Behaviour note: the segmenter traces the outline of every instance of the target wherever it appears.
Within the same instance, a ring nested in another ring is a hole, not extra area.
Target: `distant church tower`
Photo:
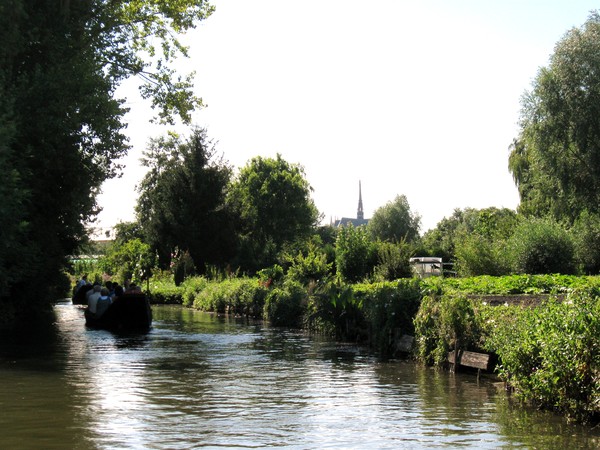
[[[336,220],[333,226],[336,227],[340,227],[348,225],[352,225],[355,227],[363,226],[368,224],[369,220],[364,218],[364,214],[362,198],[362,191],[361,182],[359,179],[359,199],[358,204],[357,217],[355,218],[342,217],[340,220]]]
[[[364,215],[362,199],[361,185],[361,181],[359,179],[359,197],[357,215],[357,219],[360,220],[364,220]]]

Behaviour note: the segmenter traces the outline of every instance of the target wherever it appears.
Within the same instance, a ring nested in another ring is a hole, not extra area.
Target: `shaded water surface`
[[[154,307],[154,327],[148,334],[124,335],[85,329],[82,309],[67,303],[56,305],[56,325],[33,336],[3,339],[0,343],[0,448],[161,449],[216,448],[439,448],[600,448],[600,430],[568,425],[556,416],[511,406],[509,399],[490,382],[479,382],[471,375],[450,375],[399,361],[381,362],[360,348],[313,337],[298,332],[209,315],[177,307]]]

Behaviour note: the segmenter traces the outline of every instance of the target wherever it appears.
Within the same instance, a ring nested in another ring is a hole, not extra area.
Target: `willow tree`
[[[575,220],[584,209],[595,214],[600,211],[600,15],[594,11],[582,27],[570,29],[558,43],[547,67],[541,68],[533,83],[532,89],[523,95],[520,131],[511,148],[509,167],[519,190],[521,200],[520,211],[528,215],[541,216],[549,214],[560,219]]]
[[[189,123],[191,110],[201,105],[201,100],[193,95],[192,76],[177,77],[170,65],[174,58],[187,52],[177,39],[178,34],[189,29],[212,12],[212,8],[203,0],[144,0],[133,2],[122,0],[4,0],[0,5],[0,142],[3,175],[0,179],[0,223],[2,230],[0,249],[0,307],[6,324],[22,309],[40,310],[40,299],[44,305],[65,282],[61,274],[67,255],[73,253],[86,234],[85,226],[97,212],[96,196],[102,183],[121,172],[117,160],[126,154],[128,146],[124,133],[126,108],[123,100],[116,97],[116,89],[125,80],[134,76],[140,77],[141,94],[156,109],[156,120],[171,123],[178,117]]]

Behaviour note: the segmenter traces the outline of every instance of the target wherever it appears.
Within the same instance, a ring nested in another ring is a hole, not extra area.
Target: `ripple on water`
[[[297,448],[402,448],[466,447],[475,448],[560,447],[596,448],[599,440],[593,432],[579,433],[579,439],[565,440],[562,421],[554,423],[545,416],[518,416],[488,384],[478,384],[473,377],[449,376],[398,361],[380,362],[359,347],[309,337],[304,334],[172,308],[155,308],[155,323],[150,333],[126,336],[83,327],[83,310],[67,304],[57,306],[56,336],[41,348],[12,349],[12,358],[3,360],[0,383],[0,448],[67,448],[182,449],[203,447],[250,448],[274,447]],[[511,433],[515,423],[529,424]],[[535,434],[525,432],[535,427]]]

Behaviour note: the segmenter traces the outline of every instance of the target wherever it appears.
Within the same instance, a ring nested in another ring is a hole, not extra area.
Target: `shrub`
[[[273,283],[277,283],[283,279],[284,273],[283,269],[279,264],[275,264],[267,268],[262,269],[257,272],[257,274],[261,283],[268,287]]]
[[[574,246],[571,237],[565,229],[557,223],[548,219],[532,219],[523,222],[517,227],[513,235],[509,240],[508,247],[513,270],[517,273],[538,274],[560,273],[569,274],[575,273]]]
[[[392,281],[401,278],[412,278],[412,271],[410,265],[410,259],[414,253],[411,245],[404,241],[397,244],[386,242],[379,242],[377,245],[377,251],[378,263],[374,270],[374,278],[378,281]]]
[[[329,283],[322,285],[317,285],[309,294],[305,323],[305,327],[313,331],[326,333],[341,340],[352,341],[362,341],[367,339],[368,333],[361,301],[354,296],[353,287],[349,285]]]
[[[106,255],[102,258],[100,263],[104,271],[110,275],[114,275],[120,283],[124,284],[125,281],[129,279],[138,284],[150,277],[151,271],[155,264],[155,257],[151,250],[149,245],[143,242],[139,239],[133,239],[118,245],[113,244],[109,249]]]
[[[199,276],[186,278],[180,286],[182,293],[182,302],[183,306],[189,307],[193,306],[196,295],[206,288],[209,282],[205,277]]]
[[[521,399],[566,414],[568,418],[584,422],[600,416],[600,343],[598,339],[600,332],[600,299],[580,291],[570,295],[567,301],[562,302],[552,299],[538,308],[526,309],[519,308],[516,313],[510,308],[488,312],[486,345],[489,350],[497,353],[501,363],[498,368],[499,374],[514,388]]]
[[[152,303],[163,304],[182,304],[183,300],[182,295],[184,291],[176,286],[172,279],[162,279],[152,279],[149,284],[150,289],[148,293]]]
[[[493,241],[485,237],[478,234],[470,234],[461,236],[456,245],[456,268],[458,273],[462,276],[470,277],[481,275],[491,275],[496,276],[508,274],[510,270],[503,253],[504,245],[504,241]]]
[[[444,295],[440,296],[424,296],[419,309],[414,320],[415,332],[417,339],[416,353],[419,360],[427,364],[441,366],[446,363],[448,352],[453,349],[478,349],[480,335],[479,328],[472,302],[463,295]]]
[[[414,335],[413,319],[419,308],[421,297],[421,288],[419,279],[403,279],[393,282],[388,282],[369,284],[360,284],[353,287],[356,300],[361,307],[366,321],[369,325],[371,345],[382,354],[390,354],[394,352],[393,346],[395,339],[404,334]]]
[[[287,281],[282,285],[271,289],[266,297],[263,316],[267,320],[274,326],[281,326],[298,327],[302,324],[306,305],[307,305],[307,291],[297,282],[291,281]]]
[[[214,281],[207,281],[202,289],[196,292],[193,302],[194,308],[206,311],[221,313],[225,313],[249,315],[255,317],[259,317],[262,313],[264,303],[267,291],[267,288],[253,278],[231,278],[220,282]]]
[[[327,255],[311,244],[305,254],[300,250],[295,256],[287,255],[285,258],[290,265],[287,272],[287,278],[297,281],[303,285],[307,285],[311,282],[325,281],[330,275],[333,264],[327,262]]]
[[[370,240],[367,231],[364,226],[355,228],[351,224],[341,228],[337,235],[336,244],[336,263],[337,273],[345,280],[351,282],[358,282],[363,280],[370,275],[376,263],[376,254],[374,244]]]
[[[582,272],[588,274],[596,274],[600,273],[600,215],[583,212],[575,223],[572,232],[575,244],[575,253],[577,262]]]

